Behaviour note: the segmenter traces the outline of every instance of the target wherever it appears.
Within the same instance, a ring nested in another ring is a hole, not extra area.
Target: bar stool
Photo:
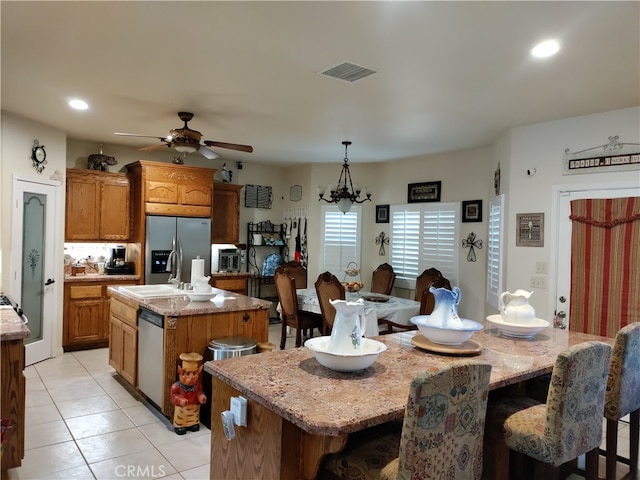
[[[573,346],[558,355],[554,367],[546,403],[542,403],[527,397],[506,397],[490,403],[487,410],[487,424],[485,439],[491,451],[495,452],[495,458],[485,458],[485,470],[492,473],[487,478],[505,480],[509,479],[509,449],[519,452],[537,461],[534,478],[559,478],[561,465],[586,453],[587,470],[586,475],[587,480],[597,480],[599,447],[602,439],[602,419],[608,371],[612,348],[607,343],[590,341]]]
[[[610,365],[604,409],[604,416],[606,420],[606,479],[615,479],[616,461],[620,462],[630,466],[630,479],[636,480],[638,472],[638,460],[640,409],[640,322],[627,325],[617,332]],[[618,421],[626,415],[630,415],[630,452],[629,459],[618,456],[617,451]]]

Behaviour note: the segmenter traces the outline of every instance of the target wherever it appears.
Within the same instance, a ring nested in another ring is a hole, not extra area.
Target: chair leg
[[[301,329],[298,324],[296,327],[296,336],[295,347],[297,348],[301,346],[302,342],[302,329]]]
[[[597,447],[586,453],[585,457],[586,465],[586,480],[598,480],[599,453],[599,448]],[[610,477],[607,473],[607,478],[615,479],[615,475]]]
[[[638,462],[639,448],[640,426],[640,408],[630,413],[630,458],[631,480],[637,480],[638,476]]]
[[[286,322],[283,317],[282,322],[282,331],[281,336],[280,349],[283,350],[285,349],[287,332],[287,326]]]
[[[607,419],[606,422],[606,479],[615,479],[615,475],[617,462],[617,447],[618,425],[618,421]]]

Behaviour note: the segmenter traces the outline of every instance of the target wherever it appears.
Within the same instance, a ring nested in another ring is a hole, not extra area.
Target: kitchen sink
[[[119,287],[120,290],[133,296],[140,298],[160,297],[171,296],[179,296],[187,294],[184,290],[177,289],[170,285],[159,284],[157,285],[144,285],[122,286]]]

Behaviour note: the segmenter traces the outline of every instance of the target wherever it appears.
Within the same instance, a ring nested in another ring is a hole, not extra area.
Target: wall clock
[[[47,162],[46,159],[46,153],[44,145],[40,145],[38,140],[36,138],[33,143],[31,155],[32,162],[35,169],[40,173],[43,171]]]

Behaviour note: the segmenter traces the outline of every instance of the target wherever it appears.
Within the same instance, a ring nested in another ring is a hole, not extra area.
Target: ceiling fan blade
[[[153,136],[149,135],[143,135],[127,133],[118,132],[114,132],[115,135],[124,136],[136,137],[147,138],[153,138],[158,139],[162,141],[166,141],[166,137]]]
[[[201,154],[206,158],[210,160],[214,159],[219,158],[219,155],[212,150],[206,147],[201,145],[198,151]]]
[[[204,143],[209,147],[217,147],[241,151],[249,153],[253,152],[253,146],[229,143],[213,141],[205,140]]]
[[[154,145],[150,146],[137,149],[139,150],[137,151],[151,151],[169,147],[172,146],[168,143],[161,143]]]

